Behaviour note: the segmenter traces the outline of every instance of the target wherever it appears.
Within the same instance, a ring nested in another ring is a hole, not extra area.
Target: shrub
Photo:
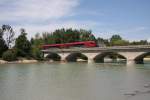
[[[17,59],[16,54],[17,53],[13,50],[7,50],[7,51],[3,53],[2,58],[3,60],[10,61],[15,61]]]
[[[32,50],[32,57],[37,60],[43,60],[43,55],[39,48],[33,47]]]
[[[0,57],[2,57],[2,54],[6,51],[7,51],[8,48],[3,38],[0,36]]]
[[[29,40],[28,40],[26,35],[28,34],[24,32],[26,31],[23,29],[21,31],[21,35],[18,36],[18,38],[16,38],[15,43],[15,47],[17,51],[17,56],[21,57],[25,57],[30,56],[31,52],[31,44]]]

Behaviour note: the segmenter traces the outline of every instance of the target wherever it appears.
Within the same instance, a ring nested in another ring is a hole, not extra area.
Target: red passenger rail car
[[[95,41],[84,41],[82,42],[75,42],[69,43],[57,44],[53,44],[43,45],[42,47],[43,49],[56,48],[65,48],[78,47],[89,47],[87,48],[92,47],[96,47],[97,46]]]

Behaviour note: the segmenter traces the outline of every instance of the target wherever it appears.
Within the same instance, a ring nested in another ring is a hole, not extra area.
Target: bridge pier
[[[88,63],[92,63],[95,62],[94,59],[95,56],[99,54],[100,53],[81,53],[88,57]]]
[[[47,53],[43,53],[43,57],[46,58],[46,56],[49,54]]]
[[[71,53],[59,53],[59,54],[61,57],[61,61],[65,61],[66,63],[66,57]]]
[[[126,63],[128,65],[134,65],[135,63],[135,61],[133,60],[127,60]]]
[[[88,59],[88,63],[94,63],[94,60],[92,59]]]

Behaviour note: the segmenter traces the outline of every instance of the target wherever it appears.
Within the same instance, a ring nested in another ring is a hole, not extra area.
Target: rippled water
[[[132,65],[120,64],[103,64],[89,63],[91,64],[85,63],[39,63],[37,64],[12,64],[0,65],[0,100],[150,100],[150,86],[149,88],[150,80],[150,64],[137,65],[133,64]]]

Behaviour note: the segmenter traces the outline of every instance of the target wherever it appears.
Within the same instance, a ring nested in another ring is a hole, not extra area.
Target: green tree
[[[2,57],[3,52],[5,52],[8,48],[6,44],[4,39],[3,38],[3,31],[0,27],[0,57]]]
[[[18,37],[15,42],[15,47],[17,51],[17,56],[23,57],[27,57],[31,56],[31,44],[27,38],[26,36],[27,34],[24,29],[21,29],[21,33]]]
[[[122,46],[129,45],[129,41],[123,40],[121,36],[119,35],[113,35],[110,39],[110,45],[113,46]]]
[[[96,41],[98,46],[102,47],[105,46],[110,46],[109,40],[107,39],[105,39],[98,37]]]
[[[125,40],[117,40],[112,42],[111,41],[112,46],[124,46],[129,45],[129,42]]]
[[[41,51],[41,49],[35,46],[32,46],[32,57],[37,60],[43,60],[44,59],[43,54]]]
[[[8,51],[4,52],[2,56],[3,60],[10,61],[15,61],[17,59],[16,52],[15,50],[6,50]]]
[[[130,45],[148,45],[149,44],[147,40],[139,40],[141,41],[136,41],[130,42]]]
[[[43,33],[41,38],[37,38],[39,39],[37,40],[42,39],[43,43],[45,44],[49,44],[64,43],[74,42],[81,41],[94,41],[96,40],[94,36],[90,30],[89,31],[81,29],[79,30],[74,29],[74,31],[72,28],[68,29],[64,29],[65,28],[61,29],[58,29],[51,33],[45,32]]]
[[[122,40],[122,37],[119,35],[113,35],[110,39],[111,42],[115,41]]]
[[[89,31],[81,29],[79,32],[80,34],[80,41],[95,41],[96,39],[92,33],[92,31],[90,29]]]
[[[2,28],[4,37],[7,38],[5,40],[8,47],[11,48],[11,46],[13,43],[15,39],[14,37],[15,33],[13,30],[13,28],[9,25],[3,25]]]
[[[38,32],[33,39],[32,37],[30,41],[32,47],[40,48],[42,46],[40,45],[47,44],[47,42],[46,44],[44,38],[40,37]]]

